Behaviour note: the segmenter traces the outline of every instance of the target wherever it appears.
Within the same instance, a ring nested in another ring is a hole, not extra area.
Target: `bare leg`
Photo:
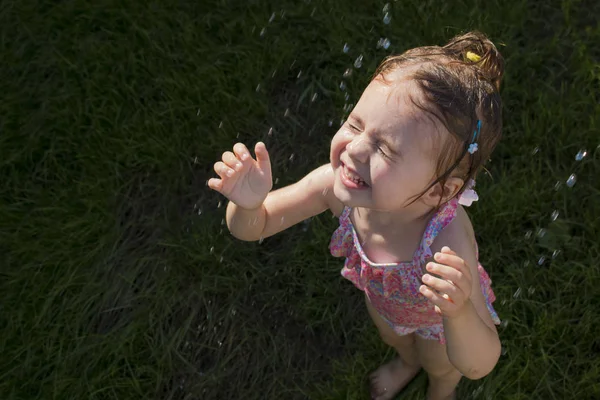
[[[390,362],[381,366],[370,375],[371,387],[371,395],[372,399],[381,400],[390,400],[412,380],[421,368],[416,351],[415,338],[413,334],[402,336],[396,334],[386,322],[380,317],[367,299],[367,308],[372,319],[377,327],[382,338],[385,343],[395,348],[398,353],[398,357]]]
[[[452,365],[448,358],[446,350],[446,346],[434,340],[428,340],[417,336],[415,340],[420,362],[423,367],[428,374],[429,383],[427,395],[427,400],[450,400],[455,399],[456,393],[456,388],[462,376],[458,370]]]

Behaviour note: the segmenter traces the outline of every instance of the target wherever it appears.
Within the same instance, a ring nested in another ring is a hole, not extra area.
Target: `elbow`
[[[498,340],[498,344],[490,354],[489,360],[484,367],[475,367],[471,368],[467,371],[461,372],[467,378],[471,380],[478,380],[483,378],[490,374],[493,370],[497,364],[501,353],[501,346]]]

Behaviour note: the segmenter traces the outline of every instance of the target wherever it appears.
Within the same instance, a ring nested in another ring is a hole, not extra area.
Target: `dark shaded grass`
[[[482,261],[493,278],[499,316],[509,323],[500,330],[505,352],[496,370],[481,382],[462,382],[459,394],[466,398],[523,399],[591,399],[600,397],[598,351],[599,216],[599,49],[598,3],[589,1],[541,2],[393,2],[391,25],[381,23],[383,3],[347,2],[251,2],[231,1],[123,3],[105,2],[4,2],[0,7],[2,78],[0,82],[1,224],[0,399],[156,398],[163,399],[366,398],[365,376],[384,359],[392,357],[370,324],[359,293],[338,276],[342,261],[329,256],[326,245],[337,223],[327,212],[261,243],[242,243],[229,236],[223,222],[225,201],[205,187],[213,162],[239,139],[250,146],[263,139],[271,151],[276,188],[293,182],[328,159],[328,143],[344,115],[344,104],[355,103],[382,56],[418,45],[446,42],[453,34],[475,28],[485,31],[499,46],[508,63],[503,90],[505,105],[505,137],[489,165],[492,178],[482,175],[477,186],[482,200],[470,210],[479,238]],[[346,79],[348,100],[339,88],[343,73],[360,53],[364,55],[363,66]],[[401,398],[421,398],[427,381],[421,374]],[[575,187],[554,189],[572,173],[578,174]],[[391,38],[390,51],[375,48],[379,37]],[[573,161],[579,148],[589,150],[583,162]],[[555,222],[549,218],[555,209],[561,214]],[[345,42],[351,46],[348,55],[341,52]]]

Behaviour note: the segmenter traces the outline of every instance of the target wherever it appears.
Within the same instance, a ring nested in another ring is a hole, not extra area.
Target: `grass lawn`
[[[0,297],[0,399],[365,399],[367,373],[394,354],[381,343],[366,313],[361,293],[339,275],[343,260],[330,257],[327,245],[337,221],[327,212],[260,243],[235,241],[224,225],[225,200],[205,186],[219,155],[239,140],[250,146],[263,139],[271,153],[276,188],[293,182],[328,159],[329,141],[383,56],[419,45],[444,43],[457,33],[478,28],[490,36],[507,60],[503,88],[505,135],[478,186],[481,201],[470,208],[481,248],[481,260],[494,281],[504,350],[498,367],[484,380],[461,382],[460,399],[600,399],[600,147],[600,2],[589,0],[537,1],[393,1],[389,7],[390,24],[384,24],[384,2],[316,0],[278,1],[238,0],[162,1],[5,1],[0,4]],[[399,398],[422,400],[427,380],[422,373]],[[388,49],[377,46],[381,37],[390,39]],[[565,181],[574,173],[577,181],[570,188]],[[578,162],[575,156],[582,149],[588,153]],[[352,64],[362,54],[361,68]]]

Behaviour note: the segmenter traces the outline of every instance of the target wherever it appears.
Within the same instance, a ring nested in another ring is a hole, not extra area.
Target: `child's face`
[[[330,158],[335,174],[335,179],[333,188],[335,196],[347,206],[368,208],[389,211],[399,210],[406,206],[433,182],[435,175],[435,158],[433,140],[437,137],[435,125],[423,115],[422,111],[411,102],[408,94],[417,99],[420,95],[415,83],[407,79],[397,78],[386,84],[377,79],[372,81],[366,89],[348,119],[332,139]]]

